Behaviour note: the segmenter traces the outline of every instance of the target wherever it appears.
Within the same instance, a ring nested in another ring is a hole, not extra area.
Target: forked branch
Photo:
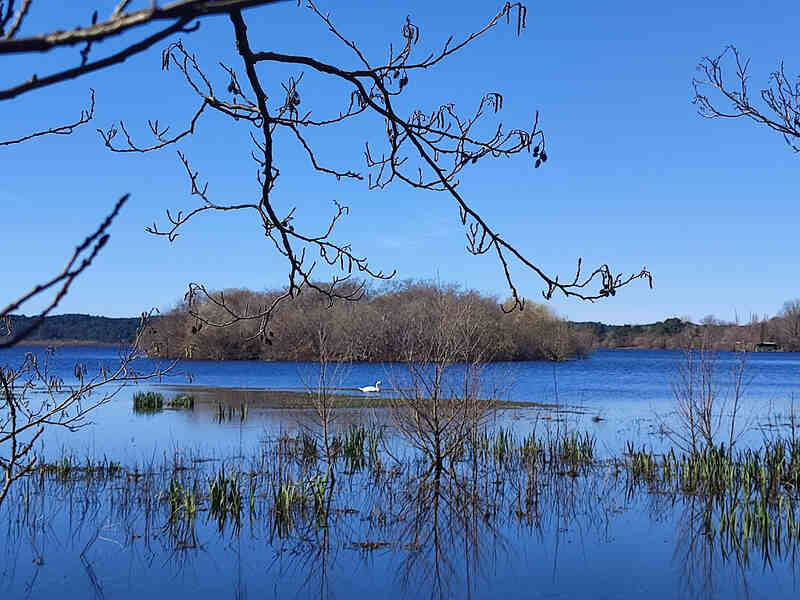
[[[800,77],[791,81],[785,72],[784,63],[780,63],[779,68],[771,73],[767,87],[758,92],[765,109],[760,108],[752,99],[748,84],[749,59],[743,57],[736,47],[728,46],[721,54],[713,58],[705,57],[697,67],[702,77],[693,79],[695,96],[693,102],[697,107],[700,115],[707,118],[748,118],[782,135],[787,144],[796,152],[800,152]],[[726,75],[725,62],[731,62],[734,72],[732,76]],[[714,97],[706,95],[709,88],[723,100],[723,104],[719,104]]]

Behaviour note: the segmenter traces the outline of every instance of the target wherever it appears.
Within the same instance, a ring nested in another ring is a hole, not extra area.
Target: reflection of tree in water
[[[665,520],[675,522],[674,549],[671,562],[679,569],[677,596],[684,598],[717,598],[724,593],[728,597],[753,598],[764,594],[763,590],[755,591],[754,578],[776,572],[777,567],[786,568],[791,576],[789,580],[795,580],[800,529],[794,515],[796,509],[792,500],[761,497],[757,494],[743,493],[741,488],[734,485],[713,494],[682,493],[678,490],[650,489],[647,497],[650,521]],[[628,487],[629,498],[641,495],[642,489]]]
[[[414,596],[423,596],[423,591],[428,590],[430,597],[469,597],[471,582],[487,559],[486,552],[490,549],[505,551],[505,546],[492,517],[488,503],[480,497],[472,482],[458,482],[436,470],[429,477],[419,481],[416,489],[409,500],[398,512],[406,517],[396,517],[387,527],[389,536],[400,551],[401,564],[397,576],[403,588],[415,591]],[[453,588],[461,583],[466,593],[457,593]]]
[[[719,577],[730,579],[733,569],[720,569],[736,557],[727,553],[716,537],[714,529],[715,499],[690,497],[683,501],[677,527],[673,560],[681,569],[681,594],[692,598],[718,598]],[[735,573],[743,591],[743,597],[749,598],[750,594],[745,565],[737,560]]]

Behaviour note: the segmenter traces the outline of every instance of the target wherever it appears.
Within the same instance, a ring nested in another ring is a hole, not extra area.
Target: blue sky
[[[751,87],[757,92],[782,58],[789,73],[800,73],[796,34],[800,5],[788,2],[725,2],[585,2],[528,4],[527,28],[519,38],[505,25],[430,72],[411,77],[403,98],[408,106],[432,107],[446,101],[467,112],[486,91],[501,91],[506,99],[499,119],[507,126],[529,127],[536,109],[548,138],[549,163],[535,171],[528,155],[495,162],[482,161],[462,178],[461,192],[501,234],[548,272],[569,277],[579,256],[587,266],[607,262],[617,271],[652,270],[655,288],[634,284],[613,298],[595,304],[554,297],[551,308],[572,319],[624,323],[648,322],[673,316],[733,318],[776,313],[786,300],[800,296],[797,277],[799,205],[797,201],[797,157],[779,137],[746,121],[703,120],[691,103],[691,82],[698,61],[734,42],[751,59]],[[147,118],[180,129],[199,104],[177,72],[160,72],[160,46],[106,71],[0,103],[0,139],[74,118],[86,104],[90,86],[97,91],[96,119],[69,137],[55,136],[0,150],[0,204],[4,208],[0,255],[6,257],[0,299],[3,305],[61,268],[69,252],[125,192],[132,198],[112,227],[110,243],[56,311],[130,317],[152,307],[167,309],[183,296],[188,282],[201,282],[212,288],[273,288],[285,284],[287,266],[264,239],[257,224],[244,215],[202,215],[172,244],[143,231],[152,221],[163,223],[165,208],[189,210],[196,206],[174,147],[143,156],[109,153],[95,131],[121,119],[145,142]],[[490,256],[474,257],[466,253],[456,205],[447,196],[396,186],[381,191],[308,173],[307,161],[287,137],[278,140],[276,154],[282,173],[275,191],[276,203],[285,209],[297,206],[298,224],[321,228],[335,199],[351,208],[335,234],[380,269],[398,271],[398,279],[436,279],[506,297],[502,267]],[[397,42],[406,14],[421,26],[420,53],[438,48],[450,33],[460,36],[485,23],[502,2],[324,2],[318,5],[376,61],[386,55],[387,41]],[[209,114],[194,137],[179,145],[217,199],[250,202],[258,195],[246,126]],[[310,12],[291,3],[246,11],[253,49],[312,55],[352,68],[355,60]],[[198,32],[181,37],[223,90],[227,82],[216,65],[220,60],[238,68],[230,23],[224,16],[206,20]],[[363,141],[380,138],[381,124],[367,119],[356,126],[312,137],[319,154],[330,165],[363,171]],[[96,4],[103,18],[115,4],[77,1],[58,6],[40,1],[25,34],[87,22]],[[30,58],[2,57],[3,86],[75,62],[77,48]],[[301,94],[316,115],[342,103],[350,91],[306,74]],[[543,288],[537,277],[516,265],[513,272],[521,294],[536,299]],[[273,67],[262,71],[276,97],[282,80],[303,70]],[[28,304],[26,314],[41,306]]]

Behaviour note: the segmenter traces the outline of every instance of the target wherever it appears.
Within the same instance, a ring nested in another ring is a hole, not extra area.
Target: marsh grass
[[[373,466],[380,463],[379,450],[383,435],[381,428],[375,422],[367,425],[354,425],[344,431],[338,436],[341,446],[341,454],[344,459],[346,469],[353,472],[358,472],[368,466]]]
[[[241,485],[242,475],[236,471],[226,473],[224,464],[214,477],[208,480],[209,490],[208,494],[209,506],[209,515],[216,520],[220,531],[224,531],[226,523],[230,520],[237,531],[240,527],[242,514],[243,500]]]
[[[165,405],[166,408],[177,410],[179,409],[194,410],[194,405],[195,401],[193,396],[189,394],[179,394],[167,401]]]
[[[194,521],[196,515],[202,502],[198,488],[198,484],[196,479],[192,481],[191,487],[188,487],[182,479],[173,477],[169,482],[168,489],[160,494],[160,498],[166,501],[169,506],[169,516],[168,521],[172,523],[178,520]]]
[[[125,471],[120,463],[104,457],[98,460],[93,460],[88,457],[82,461],[76,458],[72,454],[66,453],[53,462],[43,461],[38,463],[33,472],[42,477],[52,477],[63,482],[74,480],[110,479],[123,476]]]
[[[151,392],[138,392],[133,395],[133,412],[139,414],[154,414],[162,411],[164,406],[164,398],[161,393],[149,391]]]
[[[304,499],[302,495],[300,487],[292,480],[286,480],[278,484],[273,491],[274,509],[274,529],[280,538],[286,538],[288,535],[295,521],[295,508],[302,505]]]
[[[556,451],[558,456],[551,456],[551,462],[559,461],[564,465],[569,468],[571,473],[575,472],[579,469],[587,468],[593,465],[595,461],[596,438],[587,432],[582,433],[576,432],[567,432],[555,440],[555,443],[549,445],[551,454]]]
[[[513,433],[509,430],[500,428],[496,433],[494,437],[494,441],[492,445],[492,449],[495,460],[500,463],[504,463],[513,452],[514,442]]]
[[[307,433],[304,432],[301,437],[300,451],[303,462],[310,463],[316,462],[319,459],[320,455],[316,439]]]
[[[626,498],[645,497],[663,507],[699,506],[702,538],[725,556],[747,564],[753,555],[776,557],[800,549],[800,442],[795,439],[772,439],[759,448],[731,452],[724,446],[710,447],[690,455],[671,450],[662,455],[629,442],[622,456],[597,458],[595,440],[590,434],[574,431],[517,434],[510,429],[482,430],[467,444],[449,470],[433,481],[427,457],[406,453],[389,452],[382,427],[364,423],[338,432],[340,455],[330,464],[320,462],[319,442],[307,431],[268,439],[246,456],[218,461],[181,451],[164,457],[164,461],[124,466],[107,458],[98,460],[78,459],[67,452],[51,461],[42,461],[21,487],[16,506],[19,522],[35,521],[37,497],[45,493],[95,515],[103,505],[116,523],[141,517],[161,528],[173,548],[187,551],[200,546],[195,529],[205,528],[240,535],[247,511],[251,530],[308,545],[320,535],[338,536],[348,548],[361,539],[388,541],[396,548],[416,547],[422,542],[403,538],[403,524],[430,511],[431,494],[447,494],[449,511],[474,515],[489,527],[509,517],[531,527],[560,526],[589,514],[605,527]],[[205,511],[207,519],[196,518]]]

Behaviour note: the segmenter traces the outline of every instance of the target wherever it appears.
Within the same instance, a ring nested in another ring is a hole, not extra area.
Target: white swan
[[[379,385],[382,383],[379,379],[374,386],[369,386],[359,387],[358,389],[362,392],[380,392],[379,387]]]

